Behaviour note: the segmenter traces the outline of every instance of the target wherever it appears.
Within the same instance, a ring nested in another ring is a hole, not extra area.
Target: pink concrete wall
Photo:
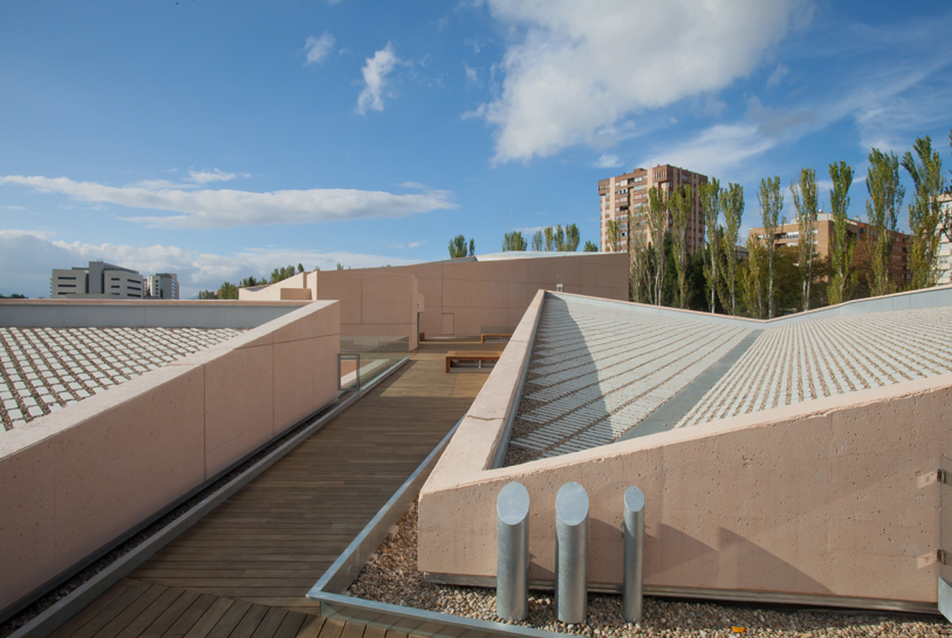
[[[952,403],[952,375],[840,396],[632,440],[508,468],[488,469],[503,429],[525,351],[525,339],[513,339],[420,494],[419,569],[436,574],[490,577],[495,573],[495,499],[502,486],[513,479],[526,485],[532,500],[530,527],[531,579],[552,579],[554,567],[554,499],[561,484],[576,480],[588,490],[591,502],[589,582],[611,586],[621,584],[622,539],[620,532],[624,489],[635,484],[646,494],[645,587],[730,592],[755,599],[762,593],[935,603],[938,568],[934,555],[939,547],[939,488],[935,477],[942,453],[952,453],[952,433],[946,422]],[[528,315],[520,330],[535,320]]]
[[[143,375],[0,436],[0,593],[0,610],[8,606],[318,409],[336,398],[338,385],[337,370],[339,304],[317,301],[230,340]]]
[[[342,334],[346,336],[371,335],[408,335],[416,333],[416,311],[420,312],[420,330],[430,337],[478,336],[484,326],[513,327],[517,325],[537,291],[541,289],[555,290],[558,284],[563,284],[563,291],[610,299],[628,300],[628,259],[626,253],[579,253],[571,256],[524,258],[479,261],[461,260],[382,268],[307,273],[319,283],[307,282],[315,292],[314,299],[339,299],[342,304]],[[241,299],[285,299],[276,287],[302,288],[302,284],[293,278],[257,292],[240,291]],[[415,276],[415,293],[398,277]],[[364,289],[375,291],[368,295]]]

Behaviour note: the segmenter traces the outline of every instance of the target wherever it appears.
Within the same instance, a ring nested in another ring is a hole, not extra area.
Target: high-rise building
[[[70,269],[53,269],[51,280],[51,298],[80,296],[104,298],[142,298],[144,294],[144,279],[138,271],[100,261],[90,261],[87,267],[74,267]]]
[[[952,284],[952,242],[950,242],[944,225],[940,225],[939,231],[939,246],[937,256],[937,284],[942,285]],[[952,214],[952,194],[946,193],[938,197],[942,213],[941,219],[948,219]]]
[[[670,165],[661,165],[650,168],[636,168],[632,172],[598,181],[598,189],[600,200],[600,251],[627,251],[630,236],[640,236],[642,242],[647,242],[649,232],[642,215],[647,214],[648,194],[652,187],[658,187],[669,196],[676,187],[690,185],[694,196],[694,205],[688,219],[687,236],[688,252],[693,253],[704,245],[704,221],[698,194],[698,187],[709,180],[706,176]],[[609,239],[608,226],[610,221],[617,223],[619,228],[617,241],[613,242]],[[633,227],[629,229],[629,210],[632,214]],[[669,213],[668,228],[673,224]]]
[[[147,296],[152,298],[167,299],[179,299],[179,286],[176,274],[168,273],[158,273],[147,277]]]

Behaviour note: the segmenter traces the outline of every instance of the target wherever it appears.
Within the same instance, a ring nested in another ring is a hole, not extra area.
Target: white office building
[[[134,270],[101,261],[90,261],[87,267],[74,267],[70,269],[53,269],[51,280],[51,298],[89,297],[98,298],[143,298],[145,294],[145,281],[141,274]]]

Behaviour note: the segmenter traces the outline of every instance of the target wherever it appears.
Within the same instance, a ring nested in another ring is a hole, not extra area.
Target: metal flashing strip
[[[325,406],[309,417],[286,431],[290,431],[309,421],[313,421],[254,464],[166,526],[109,565],[15,631],[7,638],[39,638],[47,636],[102,595],[121,580],[279,460],[320,429],[333,418],[371,390],[410,359],[408,355],[397,362],[358,393],[354,393],[329,409]],[[193,490],[165,511],[167,512],[215,482],[231,470],[273,444],[272,440],[202,486]]]
[[[306,596],[321,603],[321,614],[329,618],[351,621],[424,636],[437,636],[447,638],[480,638],[490,636],[511,636],[521,638],[558,638],[565,634],[440,613],[361,599],[344,594],[359,573],[364,564],[384,540],[418,494],[439,457],[459,426],[461,419],[403,484],[324,574]]]

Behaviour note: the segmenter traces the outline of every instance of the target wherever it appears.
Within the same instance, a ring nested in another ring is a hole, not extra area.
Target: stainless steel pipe
[[[574,481],[561,486],[556,499],[556,545],[555,600],[556,615],[559,620],[566,623],[575,623],[584,622],[587,614],[587,576],[589,521],[589,499],[583,486]]]
[[[497,573],[496,615],[505,620],[514,621],[524,620],[528,613],[529,529],[528,517],[530,506],[530,498],[527,490],[520,482],[510,482],[501,489],[497,497]]]
[[[623,616],[627,622],[640,623],[642,619],[643,605],[643,558],[645,497],[641,489],[632,485],[624,492],[624,559]]]

